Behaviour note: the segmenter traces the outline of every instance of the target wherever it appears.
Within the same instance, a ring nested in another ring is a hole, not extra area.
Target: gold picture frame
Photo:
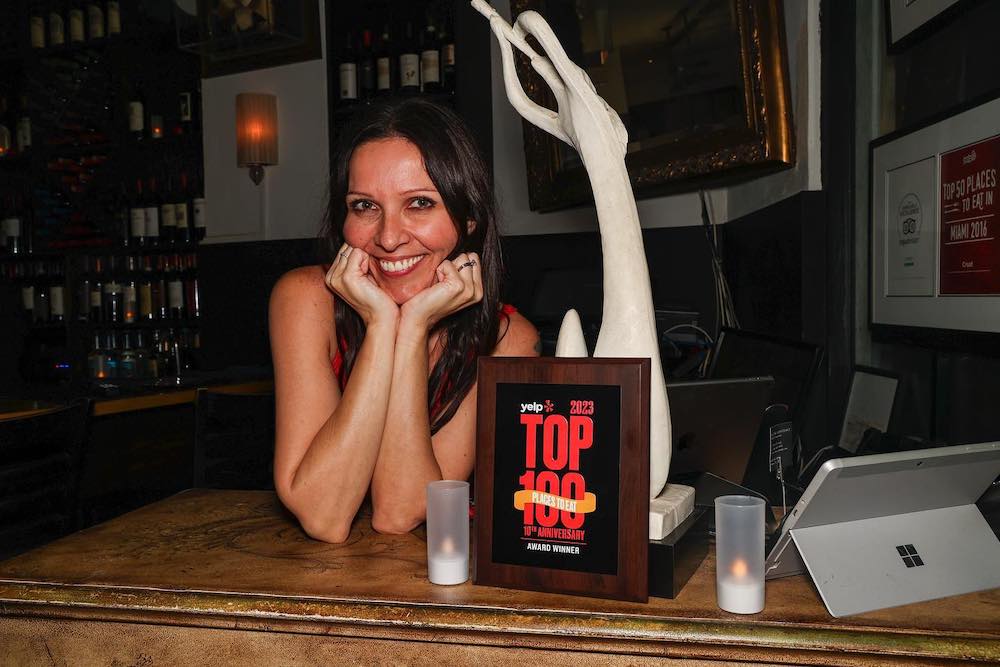
[[[784,25],[782,0],[707,0],[710,11],[723,12],[729,34],[719,34],[717,24],[705,45],[698,46],[697,20],[687,18],[676,32],[694,59],[711,52],[712,40],[729,40],[736,63],[729,61],[724,94],[729,101],[730,111],[725,121],[709,125],[699,122],[697,111],[688,111],[696,119],[688,126],[672,127],[665,134],[634,141],[632,127],[626,163],[636,197],[645,198],[712,185],[722,185],[795,165],[795,146]],[[524,138],[530,209],[537,211],[550,211],[592,202],[592,190],[585,171],[574,150],[524,120]],[[546,18],[574,61],[574,50],[564,38],[567,30],[579,36],[588,31],[593,39],[594,26],[571,26],[586,5],[602,6],[610,13],[608,0],[579,3],[574,0],[511,0],[512,17],[533,9]],[[537,103],[555,110],[555,100],[546,84],[523,56],[517,58],[518,74],[528,96]],[[629,127],[629,119],[602,89],[600,81],[594,81],[599,91],[620,114]],[[663,3],[649,3],[651,12],[663,12]],[[661,107],[670,109],[676,100],[660,100]],[[647,118],[652,110],[654,127],[656,105],[646,105]],[[627,89],[629,76],[626,72],[618,78]],[[606,16],[600,27],[611,35]],[[600,51],[601,66],[608,52]],[[672,4],[690,7],[690,3],[681,2]],[[642,24],[632,18],[630,25]],[[651,54],[648,65],[655,64]]]

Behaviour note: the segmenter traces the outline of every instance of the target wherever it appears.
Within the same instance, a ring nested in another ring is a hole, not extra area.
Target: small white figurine
[[[522,12],[511,27],[485,0],[472,0],[471,5],[488,19],[500,45],[506,92],[516,111],[532,124],[574,147],[580,155],[593,189],[603,250],[603,286],[604,300],[601,327],[593,357],[649,357],[652,366],[650,409],[650,498],[656,498],[667,480],[671,450],[671,423],[661,364],[649,277],[637,209],[625,162],[628,134],[617,113],[598,95],[587,73],[569,59],[546,21],[535,11]],[[552,90],[558,104],[558,113],[531,102],[517,78],[512,45],[529,57],[531,65]],[[565,317],[559,334],[556,355],[572,357],[588,356],[578,315],[572,310]],[[524,39],[529,33],[538,41],[547,57],[536,52]]]

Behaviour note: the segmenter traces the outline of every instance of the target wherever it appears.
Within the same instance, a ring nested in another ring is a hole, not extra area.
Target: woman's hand
[[[399,316],[399,308],[390,296],[377,285],[369,272],[370,256],[359,248],[354,248],[345,243],[340,249],[334,262],[326,274],[325,281],[328,287],[332,290],[359,314],[367,327],[378,322],[392,322],[394,326]]]
[[[437,282],[410,298],[401,308],[401,326],[411,326],[426,332],[447,316],[482,300],[483,292],[481,269],[479,257],[476,253],[462,253],[453,260],[446,260],[439,265],[436,271]]]

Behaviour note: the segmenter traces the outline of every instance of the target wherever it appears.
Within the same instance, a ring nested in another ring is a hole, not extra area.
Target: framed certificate
[[[474,583],[479,584],[641,601],[647,600],[648,564],[649,395],[650,367],[649,359],[483,358],[479,361]]]

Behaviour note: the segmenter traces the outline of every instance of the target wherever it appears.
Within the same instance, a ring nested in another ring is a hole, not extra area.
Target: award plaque
[[[479,358],[474,582],[478,584],[640,601],[646,601],[648,572],[649,400],[650,366],[649,359],[529,358]]]

